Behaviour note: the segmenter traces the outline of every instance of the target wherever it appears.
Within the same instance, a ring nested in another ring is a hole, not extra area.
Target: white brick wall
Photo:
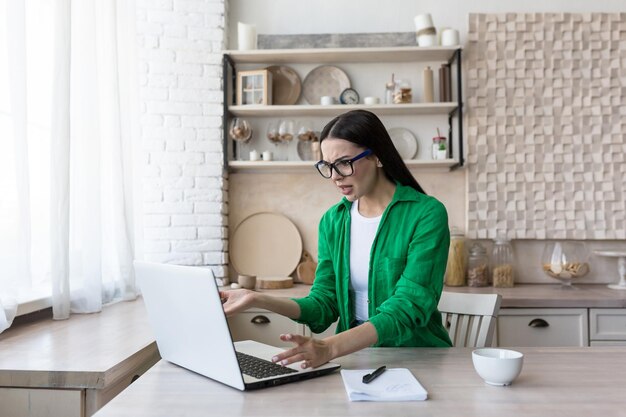
[[[217,277],[226,277],[228,260],[227,245],[228,183],[223,169],[222,122],[223,97],[221,60],[224,47],[227,0],[137,0],[137,31],[139,50],[142,144],[145,165],[143,169],[144,257],[148,260],[188,265],[206,265],[211,267]]]

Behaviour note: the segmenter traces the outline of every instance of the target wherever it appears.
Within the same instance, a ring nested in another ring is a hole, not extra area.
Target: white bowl
[[[510,385],[517,377],[521,371],[523,363],[523,354],[513,350],[494,348],[483,348],[472,351],[472,359],[474,367],[476,371],[487,384],[501,386]]]

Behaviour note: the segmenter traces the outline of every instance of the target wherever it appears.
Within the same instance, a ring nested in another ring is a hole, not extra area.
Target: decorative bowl
[[[519,352],[512,350],[496,348],[483,348],[472,351],[472,361],[475,369],[478,374],[487,384],[499,386],[503,386],[510,385],[519,375],[522,369],[523,361],[523,354]]]
[[[585,276],[590,270],[588,262],[589,253],[584,242],[562,241],[555,242],[550,242],[545,245],[542,257],[542,267],[545,273],[550,277],[559,280],[564,288],[572,288],[571,284],[573,279]]]

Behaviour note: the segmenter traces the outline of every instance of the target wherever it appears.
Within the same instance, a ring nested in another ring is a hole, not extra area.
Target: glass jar
[[[476,242],[471,245],[469,252],[467,275],[467,285],[473,287],[481,287],[489,285],[489,262],[486,250],[480,243]]]
[[[492,270],[492,282],[494,287],[499,287],[506,288],[514,286],[514,271],[513,267],[514,263],[514,256],[512,247],[509,240],[503,236],[498,236],[495,240],[491,258]]]
[[[407,104],[412,102],[412,91],[411,84],[409,80],[398,80],[395,85],[393,100],[393,104]]]
[[[447,158],[447,141],[446,137],[439,136],[433,137],[432,150],[432,160],[441,160]]]
[[[448,258],[445,276],[445,285],[450,286],[464,286],[465,284],[466,255],[465,244],[465,237],[462,231],[455,227],[453,227],[450,234],[450,242]]]

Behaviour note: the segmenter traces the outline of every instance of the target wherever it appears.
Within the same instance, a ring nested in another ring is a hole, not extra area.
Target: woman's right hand
[[[246,289],[234,290],[220,291],[220,296],[226,316],[231,316],[237,313],[241,312],[254,306],[254,299],[257,293]]]

